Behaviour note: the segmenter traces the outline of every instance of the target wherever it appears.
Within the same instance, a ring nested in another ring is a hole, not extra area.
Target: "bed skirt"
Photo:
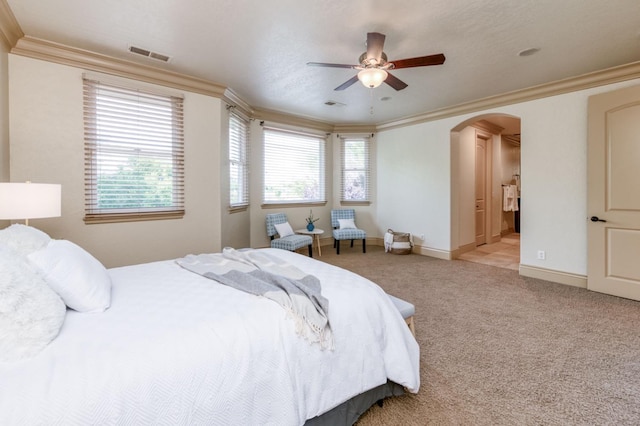
[[[339,425],[350,426],[354,424],[359,418],[363,414],[378,401],[391,396],[399,396],[404,394],[404,387],[388,380],[387,383],[374,388],[354,397],[329,411],[321,415],[305,421],[305,426],[329,426]]]

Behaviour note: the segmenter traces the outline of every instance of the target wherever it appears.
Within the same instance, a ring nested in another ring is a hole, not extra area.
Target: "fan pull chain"
[[[372,115],[372,117],[374,113],[373,98],[373,88],[371,88],[370,90],[369,88],[370,94],[370,115]]]

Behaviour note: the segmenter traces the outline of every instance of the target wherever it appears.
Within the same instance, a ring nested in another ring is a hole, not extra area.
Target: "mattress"
[[[274,249],[264,250],[321,279],[323,296],[329,299],[329,318],[334,336],[334,350],[325,350],[297,335],[294,322],[280,306],[268,299],[247,294],[185,270],[171,260],[111,269],[112,289],[111,307],[106,312],[89,314],[68,310],[59,336],[34,358],[12,363],[0,363],[0,425],[152,424],[181,425],[192,424],[297,425],[326,412],[355,396],[391,380],[413,393],[419,390],[419,348],[400,314],[380,287],[364,278],[345,270],[295,253]]]

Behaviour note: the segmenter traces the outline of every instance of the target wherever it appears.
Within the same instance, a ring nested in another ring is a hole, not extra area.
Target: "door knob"
[[[593,222],[606,222],[606,220],[598,218],[597,216],[593,216],[589,219]]]

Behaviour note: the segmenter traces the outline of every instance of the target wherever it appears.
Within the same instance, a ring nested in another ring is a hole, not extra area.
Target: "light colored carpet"
[[[418,255],[401,256],[384,253],[381,247],[370,247],[365,255],[357,244],[353,249],[343,246],[339,257],[328,246],[319,259],[353,271],[374,281],[389,293],[412,302],[416,307],[417,338],[421,349],[421,388],[418,394],[387,399],[382,408],[374,406],[360,418],[358,426],[385,425],[640,425],[640,303],[572,287],[519,276],[517,271],[462,261],[446,261]]]

